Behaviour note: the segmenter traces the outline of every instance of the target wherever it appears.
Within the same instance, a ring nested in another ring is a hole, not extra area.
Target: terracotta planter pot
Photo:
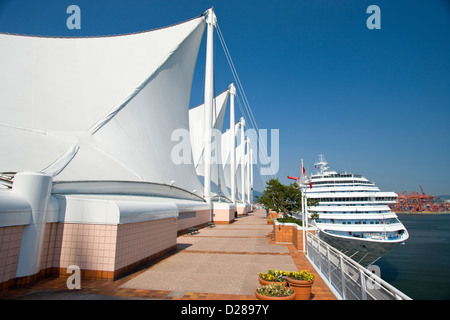
[[[294,300],[295,298],[295,291],[292,295],[283,297],[275,297],[262,295],[257,292],[257,289],[255,289],[255,295],[257,299],[262,300]]]
[[[260,284],[263,285],[267,285],[279,283],[284,284],[282,285],[287,286],[287,281],[282,282],[274,281],[267,281],[263,279],[260,277],[258,277],[259,281]]]
[[[275,212],[271,211],[270,210],[269,215],[272,219],[278,218],[279,216],[279,214]]]
[[[311,298],[311,289],[314,282],[314,280],[309,281],[303,280],[298,280],[287,277],[287,281],[289,285],[295,292],[295,300],[310,300]]]

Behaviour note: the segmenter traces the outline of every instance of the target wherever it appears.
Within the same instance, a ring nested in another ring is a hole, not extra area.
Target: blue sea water
[[[398,217],[408,230],[410,237],[404,244],[398,246],[378,260],[375,264],[380,267],[381,277],[386,281],[413,299],[418,300],[446,300],[450,299],[450,214],[398,214]]]

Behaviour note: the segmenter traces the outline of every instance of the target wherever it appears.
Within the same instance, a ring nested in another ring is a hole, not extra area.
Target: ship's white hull
[[[374,263],[385,254],[404,241],[404,240],[371,240],[360,238],[337,236],[339,235],[333,235],[323,231],[319,231],[319,236],[321,239],[329,244],[363,266],[367,267]]]
[[[304,175],[300,183],[307,200],[313,203],[306,208],[307,215],[314,216],[314,224],[318,229],[320,238],[361,265],[367,267],[375,262],[381,257],[399,244],[408,239],[409,235],[406,229],[395,213],[390,209],[389,205],[397,201],[398,195],[393,192],[383,192],[364,176],[346,172],[340,173],[329,169],[323,155],[319,155],[319,161],[314,165],[319,171],[310,178]]]

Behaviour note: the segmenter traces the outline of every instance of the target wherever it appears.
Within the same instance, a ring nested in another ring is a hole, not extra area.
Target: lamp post
[[[303,164],[303,159],[301,159],[301,172],[300,185],[302,196],[301,195],[302,213],[302,222],[303,226],[302,230],[303,240],[303,250],[306,254],[306,227],[307,229],[309,223],[308,220],[308,208],[306,192],[306,187],[309,183],[309,179],[305,172]]]

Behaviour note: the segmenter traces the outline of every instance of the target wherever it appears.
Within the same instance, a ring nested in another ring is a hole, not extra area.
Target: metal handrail
[[[411,300],[411,298],[372,272],[322,240],[314,234],[306,231],[306,247],[307,249],[306,256],[316,270],[320,272],[323,279],[332,290],[340,299],[347,300],[357,299],[364,300]],[[314,245],[313,242],[317,243],[317,249]],[[324,256],[323,252],[327,253]]]

